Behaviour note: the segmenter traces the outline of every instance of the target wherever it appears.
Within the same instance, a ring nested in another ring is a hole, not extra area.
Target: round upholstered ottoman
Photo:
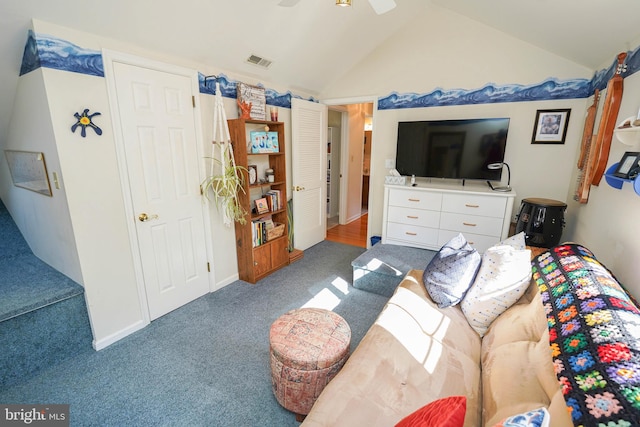
[[[270,326],[270,351],[272,384],[275,397],[282,406],[296,414],[298,419],[307,414],[324,388],[343,366],[349,355],[351,332],[349,326],[343,318],[328,310],[313,308],[303,308],[290,311],[279,318]]]

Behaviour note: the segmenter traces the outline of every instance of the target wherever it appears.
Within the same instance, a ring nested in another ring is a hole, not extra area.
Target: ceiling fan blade
[[[385,13],[395,8],[396,4],[394,0],[369,0],[370,4],[376,13],[376,14],[380,15]]]
[[[277,4],[280,6],[287,7],[291,7],[296,5],[300,0],[282,0]]]

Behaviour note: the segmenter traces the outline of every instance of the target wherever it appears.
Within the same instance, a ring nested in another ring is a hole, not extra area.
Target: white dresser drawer
[[[390,222],[413,225],[435,228],[439,228],[440,218],[440,212],[436,211],[393,206],[389,206],[387,220]]]
[[[500,239],[496,237],[481,235],[470,233],[462,233],[465,238],[469,244],[475,248],[479,253],[483,253],[489,248],[500,241]],[[438,245],[441,247],[454,237],[458,235],[459,231],[439,230]]]
[[[440,225],[441,229],[465,233],[469,233],[492,236],[492,237],[499,238],[502,233],[503,219],[494,217],[484,216],[479,216],[459,214],[455,213],[444,212],[441,214]]]
[[[426,247],[432,247],[437,246],[438,238],[438,228],[433,228],[423,227],[389,222],[387,225],[387,240],[396,240],[412,244],[413,246]]]
[[[507,198],[467,194],[444,194],[442,202],[442,212],[448,212],[493,217],[500,218],[504,218]]]
[[[389,205],[419,209],[423,209],[437,211],[441,211],[442,201],[442,194],[424,191],[405,189],[394,189],[389,192]]]

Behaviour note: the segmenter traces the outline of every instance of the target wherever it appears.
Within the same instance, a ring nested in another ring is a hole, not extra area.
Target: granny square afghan
[[[640,311],[637,306],[613,276],[595,257],[588,249],[575,243],[555,247],[537,257],[532,263],[533,277],[539,288],[547,315],[551,351],[555,370],[569,411],[575,426],[631,427],[639,425],[640,415]]]

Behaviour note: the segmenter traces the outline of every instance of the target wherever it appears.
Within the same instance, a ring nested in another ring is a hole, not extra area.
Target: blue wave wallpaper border
[[[237,98],[237,87],[238,81],[231,80],[223,74],[215,76],[205,76],[200,72],[198,73],[199,83],[199,91],[204,94],[215,95],[215,86],[216,80],[220,85],[222,96],[233,99]],[[279,107],[287,108],[291,108],[291,98],[305,99],[302,97],[292,94],[289,90],[285,93],[280,93],[272,89],[265,88],[265,92],[266,104]],[[313,102],[320,102],[312,97],[306,98],[306,100]],[[258,84],[259,87],[264,87],[262,84]]]
[[[610,67],[595,72],[591,80],[583,79],[560,80],[555,78],[550,78],[542,82],[530,85],[513,84],[497,85],[490,83],[480,88],[472,89],[447,89],[437,88],[429,93],[401,93],[393,92],[386,96],[378,99],[378,110],[495,103],[586,98],[590,96],[596,88],[602,90],[616,70],[617,60],[615,58]],[[50,68],[102,77],[104,77],[104,67],[102,55],[99,50],[85,49],[65,40],[50,35],[36,33],[29,29],[21,64],[20,76],[42,67]],[[291,98],[305,99],[290,92],[282,93],[265,88],[266,104],[291,109]],[[632,51],[628,52],[625,62],[627,67],[623,74],[623,78],[640,70],[640,45]],[[222,95],[231,98],[236,98],[236,82],[221,74],[217,80],[221,83]],[[206,79],[202,73],[198,73],[199,79],[199,92],[206,94],[215,94],[215,79]],[[319,102],[314,98],[309,96],[308,101]]]
[[[56,69],[101,77],[104,77],[104,68],[102,55],[100,51],[82,48],[68,41],[45,34],[36,34],[30,29],[25,47],[21,68],[20,76],[41,67]]]
[[[539,83],[530,85],[511,84],[503,85],[488,84],[478,89],[452,89],[446,90],[439,88],[427,94],[411,93],[400,93],[394,92],[378,99],[378,110],[450,106],[496,103],[533,101],[559,99],[587,98],[592,92],[591,80],[585,79],[559,80],[551,78]]]
[[[396,109],[478,104],[531,101],[587,98],[591,96],[595,89],[604,90],[609,80],[615,73],[617,66],[617,55],[611,65],[607,68],[595,72],[591,80],[581,79],[560,80],[555,78],[550,78],[540,83],[526,86],[517,84],[500,85],[488,84],[478,89],[454,89],[446,90],[439,88],[427,94],[393,92],[386,96],[378,99],[378,110]],[[622,74],[624,78],[640,71],[640,45],[633,50],[629,51],[625,60],[626,70]]]

